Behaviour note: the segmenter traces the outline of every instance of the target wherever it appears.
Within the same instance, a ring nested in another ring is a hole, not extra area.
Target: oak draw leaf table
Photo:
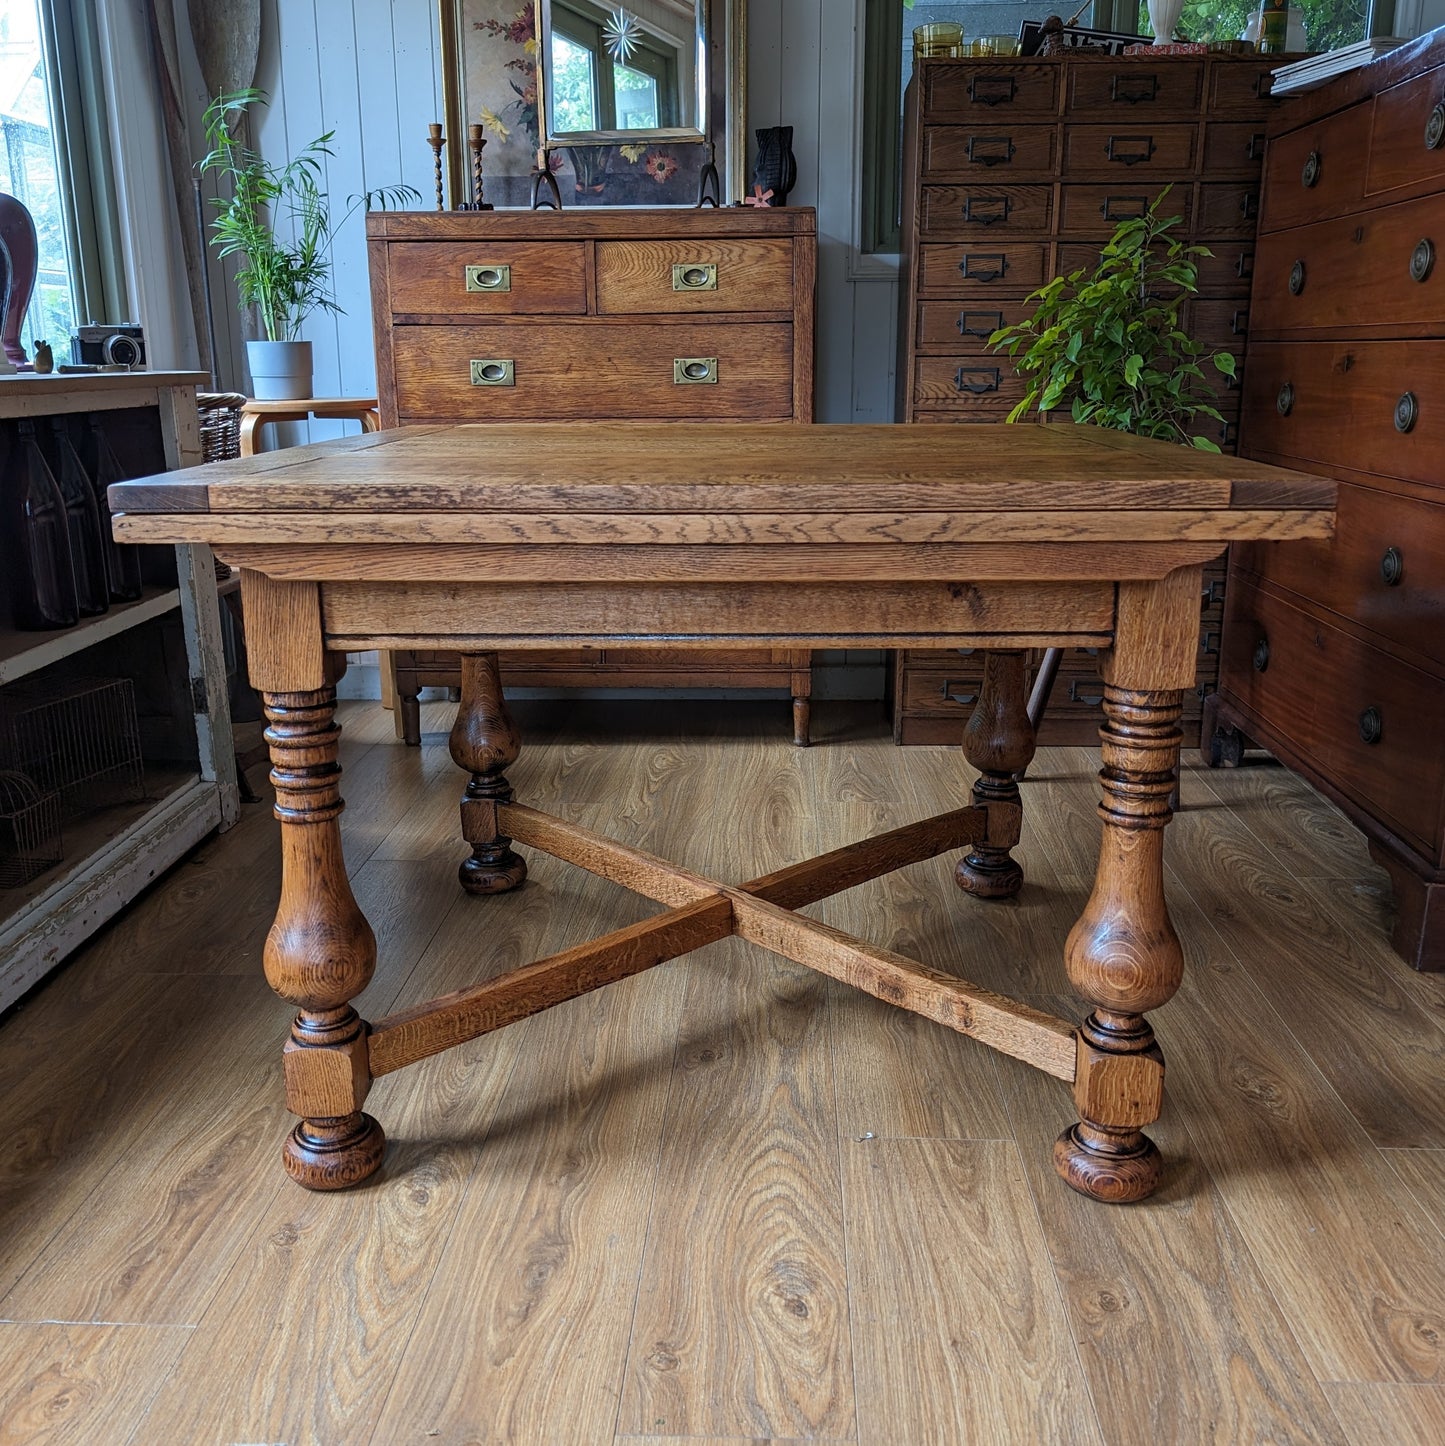
[[[301,1119],[282,1151],[286,1171],[311,1189],[350,1187],[380,1167],[384,1133],[362,1106],[373,1078],[733,934],[1007,1053],[1071,1084],[1080,1118],[1055,1144],[1055,1166],[1070,1186],[1101,1201],[1138,1201],[1157,1187],[1162,1162],[1143,1129],[1160,1114],[1164,1064],[1146,1016],[1176,992],[1183,956],[1163,898],[1162,846],[1179,759],[1181,692],[1194,684],[1202,565],[1235,540],[1325,538],[1333,531],[1335,484],[1303,474],[1086,427],[712,426],[573,423],[408,428],[195,468],[111,487],[115,534],[121,542],[206,543],[241,572],[251,681],[264,697],[283,854],[281,901],[263,953],[268,982],[298,1010],[284,1052],[287,1105]],[[560,646],[703,647],[720,643],[801,648],[986,648],[983,690],[961,743],[978,774],[969,805],[740,884],[719,883],[516,801],[504,774],[521,747],[499,685],[496,651]],[[449,749],[469,778],[462,801],[463,887],[481,896],[517,887],[526,875],[517,842],[617,881],[664,906],[656,917],[419,1006],[367,1023],[350,1005],[374,972],[376,940],[351,893],[342,859],[335,685],[347,651],[438,648],[463,654],[463,695]],[[959,848],[958,885],[983,901],[1018,891],[1021,800],[1015,777],[1034,754],[1023,693],[1028,648],[1096,646],[1103,678],[1101,845],[1094,890],[1063,948],[1069,981],[1092,1010],[1078,1026],[799,915],[799,907],[905,865]]]

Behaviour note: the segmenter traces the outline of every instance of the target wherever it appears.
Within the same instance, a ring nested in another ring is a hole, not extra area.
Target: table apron
[[[977,646],[1106,645],[1113,636],[1117,589],[1113,582],[995,583],[936,582],[654,583],[650,584],[371,582],[341,581],[320,583],[322,627],[328,647],[348,649],[449,646],[469,650],[567,645],[700,646],[728,641],[817,646]]]

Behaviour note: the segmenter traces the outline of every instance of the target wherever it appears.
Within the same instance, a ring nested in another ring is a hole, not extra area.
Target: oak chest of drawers
[[[1232,549],[1219,693],[1206,714],[1216,761],[1235,761],[1245,735],[1266,747],[1336,800],[1367,834],[1372,852],[1393,876],[1399,909],[1394,945],[1416,968],[1445,968],[1445,408],[1445,138],[1445,35],[1438,31],[1369,67],[1286,103],[1270,130],[1241,423],[1242,452],[1264,460],[1290,460],[1341,479],[1335,539],[1289,549],[1258,543]]]
[[[813,416],[816,221],[808,208],[374,213],[366,218],[382,427],[419,423],[555,420],[810,422]],[[784,688],[794,697],[794,741],[807,742],[811,656],[786,650],[667,651],[640,647],[618,651],[570,649],[502,656],[504,681],[512,686]],[[419,739],[418,690],[424,686],[456,686],[461,674],[452,654],[393,654],[399,714],[409,742]],[[685,437],[679,436],[679,466],[685,466]]]
[[[911,422],[1001,423],[1026,390],[1007,357],[988,350],[989,335],[1028,314],[1027,295],[1051,277],[1093,266],[1118,221],[1140,214],[1168,186],[1170,211],[1184,219],[1181,234],[1214,253],[1199,262],[1199,295],[1184,314],[1191,333],[1211,349],[1244,352],[1267,118],[1278,106],[1268,95],[1272,59],[1222,56],[931,60],[918,63],[905,105],[905,167],[897,415]],[[929,653],[902,654],[894,661],[894,737],[901,743],[955,741],[971,707],[981,662]],[[1065,655],[1040,732],[1041,743],[1092,744],[1097,740],[1100,689],[1095,660],[1078,652]],[[1207,576],[1201,603],[1201,649],[1197,689],[1186,699],[1185,728],[1198,730],[1204,699],[1216,685],[1224,571],[1222,563]],[[1239,391],[1226,388],[1217,403],[1226,423],[1208,423],[1213,440],[1232,451],[1237,433]]]

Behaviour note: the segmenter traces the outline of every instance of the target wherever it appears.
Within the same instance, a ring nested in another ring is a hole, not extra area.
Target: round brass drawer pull
[[[1276,404],[1278,413],[1281,417],[1290,415],[1294,404],[1294,390],[1291,383],[1285,382],[1278,391]]]
[[[1363,711],[1359,719],[1359,730],[1362,741],[1370,745],[1378,744],[1382,740],[1383,730],[1383,721],[1381,713],[1377,707],[1372,706]]]
[[[1424,237],[1416,245],[1411,255],[1409,266],[1409,273],[1412,280],[1418,283],[1424,282],[1432,272],[1435,255],[1435,251],[1432,241]]]
[[[1266,671],[1269,665],[1270,657],[1270,647],[1267,637],[1261,637],[1254,648],[1252,661],[1255,671],[1262,673]]]
[[[1301,294],[1305,283],[1305,266],[1303,260],[1296,260],[1291,267],[1288,280],[1288,287],[1291,294],[1297,296]]]
[[[1431,150],[1438,149],[1445,140],[1445,100],[1441,100],[1433,109],[1427,121],[1424,134],[1424,141],[1426,148]]]
[[[1301,178],[1302,185],[1306,188],[1312,188],[1317,184],[1320,177],[1322,167],[1320,154],[1316,151],[1311,151],[1305,161],[1302,169]]]
[[[1394,424],[1396,431],[1405,434],[1411,432],[1417,422],[1419,410],[1417,398],[1413,392],[1406,391],[1400,398],[1395,407],[1394,414]]]
[[[1382,557],[1380,568],[1381,578],[1385,585],[1393,587],[1399,585],[1403,579],[1404,568],[1403,555],[1395,546],[1389,546]]]

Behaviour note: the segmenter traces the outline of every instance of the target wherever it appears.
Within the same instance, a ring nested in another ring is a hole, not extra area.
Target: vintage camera
[[[126,322],[108,325],[91,323],[70,330],[71,364],[132,369],[145,368],[145,349],[142,325]]]

